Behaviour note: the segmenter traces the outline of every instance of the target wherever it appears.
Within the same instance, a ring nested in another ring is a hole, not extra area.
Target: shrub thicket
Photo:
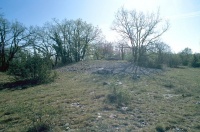
[[[176,54],[171,54],[169,57],[169,59],[167,65],[172,68],[174,68],[178,67],[181,63],[180,57]]]
[[[154,55],[152,55],[147,57],[139,64],[143,64],[141,66],[147,67],[150,68],[162,69],[162,65],[163,63],[158,60],[158,56]]]
[[[128,91],[121,89],[120,89],[113,85],[112,88],[112,89],[111,93],[107,95],[107,98],[110,103],[118,104],[116,105],[119,106],[128,105],[130,102],[131,98],[129,93],[128,92]]]
[[[20,53],[19,57],[16,59],[14,59],[10,65],[8,73],[15,76],[17,78],[15,79],[31,80],[35,81],[37,83],[46,83],[54,80],[54,79],[56,75],[55,73],[52,73],[52,67],[51,60],[47,58],[43,58],[38,54],[32,55],[28,54],[28,55],[24,53]]]
[[[179,53],[179,54],[181,62],[182,65],[185,66],[189,66],[190,63],[192,59],[192,50],[190,48],[186,48]]]
[[[193,58],[191,64],[192,67],[200,67],[200,55],[198,54],[193,54]]]

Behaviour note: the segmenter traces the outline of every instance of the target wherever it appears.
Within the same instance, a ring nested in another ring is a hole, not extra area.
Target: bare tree
[[[14,58],[16,53],[22,48],[30,44],[32,40],[31,41],[30,35],[31,37],[31,32],[22,24],[16,21],[11,23],[6,19],[1,16],[0,17],[0,64],[0,69],[1,71],[5,71],[8,69],[9,65],[9,64],[13,59]]]
[[[134,63],[138,65],[140,61],[140,57],[142,57],[142,56],[147,49],[147,46],[158,41],[161,35],[167,31],[169,27],[169,23],[162,20],[159,15],[159,9],[157,13],[146,14],[142,12],[138,12],[135,10],[130,11],[126,10],[123,8],[121,8],[116,14],[115,19],[111,28],[113,30],[117,32],[121,35],[122,39],[128,40],[130,42],[132,50],[133,58]],[[164,21],[164,26],[163,24]]]
[[[131,49],[131,47],[126,43],[128,42],[123,41],[119,41],[118,44],[117,48],[119,48],[119,53],[122,60],[126,59],[125,58],[126,51],[127,52],[129,52],[127,51]]]
[[[114,50],[113,43],[109,42],[105,40],[103,40],[99,42],[92,45],[91,48],[92,54],[94,59],[98,59],[96,60],[103,59],[112,59],[114,52]]]
[[[1,38],[0,43],[0,57],[1,61],[0,59],[1,64],[0,66],[0,70],[6,70],[6,59],[5,48],[7,44],[6,43],[6,34],[10,33],[9,32],[9,28],[10,24],[8,21],[9,20],[4,19],[1,15],[0,20],[0,38],[1,36],[0,40]]]
[[[36,52],[40,53],[43,57],[50,59],[54,54],[54,52],[52,46],[52,41],[49,37],[49,35],[48,24],[46,24],[42,27],[36,27],[33,29],[35,33],[32,36],[34,41],[32,46],[35,53],[35,49],[36,51]]]

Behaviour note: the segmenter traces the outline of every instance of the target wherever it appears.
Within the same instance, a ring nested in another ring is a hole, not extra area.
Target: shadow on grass
[[[40,84],[38,82],[37,80],[18,80],[20,81],[10,82],[4,83],[0,83],[0,90],[8,89],[9,90],[20,90],[32,87]]]

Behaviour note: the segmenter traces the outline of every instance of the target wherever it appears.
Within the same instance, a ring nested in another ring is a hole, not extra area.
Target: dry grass
[[[63,73],[59,72],[59,76],[57,80],[49,84],[42,85],[20,90],[14,90],[4,89],[0,91],[0,131],[26,131],[38,124],[48,125],[52,131],[61,131],[65,130],[76,131],[157,131],[161,130],[168,131],[200,131],[200,81],[200,69],[184,68],[186,69],[172,69],[159,75],[153,75],[150,77],[142,77],[138,80],[134,80],[127,76],[98,75],[92,74],[67,72]],[[120,106],[107,101],[107,95],[111,93],[113,84],[118,88],[129,92],[131,100],[129,104]],[[4,74],[0,72],[0,82],[8,82],[8,77]],[[122,107],[128,107],[124,111]],[[119,80],[122,84],[118,84]],[[104,85],[104,82],[109,83]]]

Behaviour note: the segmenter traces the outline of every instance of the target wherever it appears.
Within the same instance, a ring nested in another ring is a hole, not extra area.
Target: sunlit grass
[[[0,91],[0,131],[26,131],[38,124],[47,125],[54,131],[70,130],[74,129],[76,131],[117,131],[154,131],[158,130],[173,131],[177,130],[186,131],[199,131],[200,117],[200,69],[184,68],[186,69],[170,69],[164,73],[148,76],[143,76],[138,80],[133,80],[130,76],[106,75],[107,76],[101,75],[81,73],[72,73],[68,72],[58,73],[59,75],[58,79],[54,82],[48,84],[36,86],[20,90],[14,90],[4,89]],[[118,88],[128,92],[131,100],[127,104],[119,105],[107,101],[107,96],[112,93],[113,84]],[[6,82],[8,77],[4,74],[0,72],[0,82]],[[122,107],[127,107],[127,109],[123,111]],[[119,80],[122,84],[118,84]],[[105,81],[107,84],[103,85]]]

